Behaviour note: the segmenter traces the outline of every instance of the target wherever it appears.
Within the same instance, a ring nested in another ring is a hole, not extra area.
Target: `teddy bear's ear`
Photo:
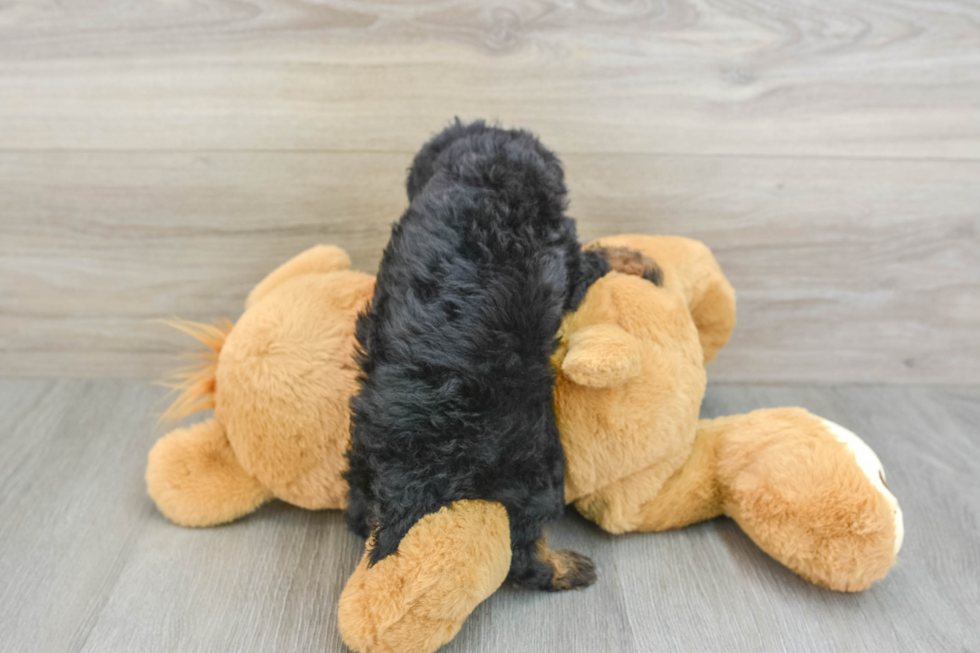
[[[692,317],[698,330],[706,364],[714,359],[718,352],[728,341],[736,322],[736,303],[735,292],[712,256],[698,282],[692,286],[690,305]]]
[[[327,245],[317,245],[301,253],[281,265],[266,276],[251,292],[246,301],[246,309],[251,307],[283,283],[297,276],[313,273],[323,273],[349,269],[351,264],[350,258],[345,251],[338,247]]]
[[[636,338],[615,324],[599,324],[585,327],[575,332],[569,339],[568,350],[562,364],[562,372],[576,384],[596,388],[607,388],[620,385],[640,374],[642,368],[640,344]]]

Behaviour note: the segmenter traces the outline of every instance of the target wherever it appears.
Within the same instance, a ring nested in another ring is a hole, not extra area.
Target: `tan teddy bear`
[[[706,384],[704,366],[728,340],[735,321],[734,293],[706,246],[681,237],[617,236],[594,242],[592,247],[629,247],[655,260],[664,273],[661,287],[639,277],[614,272],[594,283],[577,311],[565,317],[553,361],[556,372],[555,409],[567,461],[566,500],[605,530],[616,533],[676,528],[720,515],[730,515],[761,548],[806,579],[834,590],[862,590],[888,572],[902,543],[902,516],[875,455],[854,433],[799,408],[766,409],[712,420],[697,419]],[[185,326],[219,351],[214,365],[185,379],[175,414],[214,404],[215,419],[166,435],[151,451],[147,477],[150,494],[167,516],[181,525],[211,525],[242,516],[273,496],[306,508],[343,508],[345,488],[341,474],[349,441],[347,403],[356,386],[353,334],[356,313],[372,296],[373,277],[347,270],[348,258],[337,248],[314,248],[280,267],[253,291],[244,314],[222,343],[223,332]],[[398,553],[369,568],[364,556],[340,599],[339,624],[344,640],[356,651],[433,651],[453,637],[472,610],[504,581],[510,564],[509,525],[502,505],[481,501],[460,501],[420,520],[403,540]]]

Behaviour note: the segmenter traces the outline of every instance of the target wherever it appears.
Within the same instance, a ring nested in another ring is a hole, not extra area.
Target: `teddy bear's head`
[[[577,310],[565,317],[559,335],[560,342],[552,360],[556,371],[555,410],[566,456],[566,501],[574,501],[636,471],[657,465],[666,480],[690,454],[705,386],[705,365],[728,340],[735,321],[735,294],[708,248],[698,241],[678,237],[626,235],[597,240],[587,248],[631,248],[654,260],[662,272],[660,286],[645,278],[613,272],[593,284]]]
[[[253,289],[246,303],[246,309],[236,324],[225,321],[216,326],[178,320],[170,323],[210,347],[201,364],[176,373],[169,385],[180,392],[163,417],[177,420],[201,409],[214,409],[213,417],[186,428],[177,428],[159,440],[148,456],[147,489],[163,513],[177,523],[186,526],[206,526],[232,521],[274,497],[308,509],[343,508],[348,488],[342,477],[349,440],[349,398],[356,389],[358,369],[354,359],[356,317],[373,294],[374,276],[350,270],[350,259],[341,248],[317,245],[278,267]]]
[[[250,296],[247,308],[223,344],[216,369],[215,417],[225,428],[229,442],[241,466],[282,500],[310,509],[342,507],[346,500],[346,484],[340,476],[349,439],[349,398],[356,389],[357,366],[353,360],[356,316],[373,294],[374,276],[346,268],[300,274],[279,282],[260,296],[261,284]]]

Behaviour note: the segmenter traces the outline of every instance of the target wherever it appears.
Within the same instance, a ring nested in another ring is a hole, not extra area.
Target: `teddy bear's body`
[[[729,515],[769,554],[812,582],[837,590],[861,590],[885,575],[895,560],[902,537],[901,513],[873,452],[849,431],[798,408],[760,410],[744,415],[698,421],[705,386],[705,365],[726,342],[735,322],[734,293],[707,247],[693,240],[673,237],[619,236],[600,240],[594,246],[634,248],[657,261],[664,273],[663,286],[614,272],[594,283],[577,311],[565,317],[552,363],[556,373],[555,411],[566,459],[565,499],[602,528],[615,533],[672,529],[720,515]],[[341,478],[349,439],[347,403],[357,384],[352,354],[355,316],[372,295],[373,277],[346,270],[347,256],[335,248],[314,248],[282,266],[253,290],[245,313],[220,347],[214,379],[215,419],[167,435],[152,450],[147,473],[149,493],[168,517],[182,525],[198,526],[226,522],[250,511],[273,496],[306,508],[342,508],[346,489]],[[369,567],[365,555],[340,599],[339,624],[346,642],[357,651],[433,651],[454,636],[470,611],[502,583],[511,560],[507,512],[493,502],[462,501],[429,516],[410,530],[396,555]],[[211,390],[207,384],[189,392],[201,394]]]

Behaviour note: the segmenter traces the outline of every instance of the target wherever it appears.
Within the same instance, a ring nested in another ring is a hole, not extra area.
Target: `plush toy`
[[[655,259],[664,271],[663,288],[641,283],[636,277],[612,274],[595,283],[579,310],[565,319],[553,363],[557,371],[556,412],[568,463],[565,498],[608,532],[655,531],[676,528],[724,514],[734,519],[761,548],[808,580],[833,589],[848,591],[865,589],[890,569],[903,536],[902,516],[896,500],[885,485],[883,468],[874,453],[852,432],[799,408],[761,409],[748,414],[697,421],[705,385],[704,367],[727,341],[735,322],[735,295],[709,250],[702,243],[677,237],[619,236],[599,240],[596,246],[629,246]]]
[[[636,276],[612,273],[594,283],[577,311],[565,317],[553,363],[556,373],[555,409],[567,461],[566,500],[602,528],[613,533],[674,529],[720,515],[730,515],[763,550],[805,578],[830,589],[856,592],[884,576],[893,564],[902,540],[902,516],[875,455],[854,433],[798,408],[763,409],[744,415],[697,420],[706,382],[704,366],[726,342],[735,323],[735,295],[707,247],[695,241],[678,237],[618,236],[599,240],[592,247],[631,247],[654,259],[663,271],[662,287]],[[176,414],[213,404],[215,419],[167,435],[152,450],[147,473],[149,492],[165,514],[180,525],[210,525],[234,519],[274,496],[307,508],[343,507],[343,454],[349,441],[346,403],[356,382],[352,361],[354,316],[372,294],[370,276],[344,270],[348,259],[336,248],[314,248],[281,267],[256,288],[241,319],[226,337],[198,326],[190,329],[220,352],[212,366],[185,379]],[[354,651],[433,651],[453,637],[472,610],[504,581],[510,564],[509,526],[502,505],[479,501],[459,501],[416,523],[394,554],[369,568],[365,554],[342,594],[338,614],[341,634]]]
[[[349,440],[349,399],[356,389],[357,365],[353,362],[355,317],[373,294],[374,276],[349,270],[351,260],[341,248],[319,245],[293,258],[268,275],[248,296],[245,311],[234,327],[178,322],[173,324],[211,347],[208,363],[178,376],[176,387],[183,391],[163,417],[180,418],[198,410],[214,408],[214,417],[185,429],[177,429],[158,441],[150,452],[146,476],[149,493],[165,516],[182,526],[209,526],[235,520],[274,497],[307,509],[344,508],[348,489],[342,477]]]

